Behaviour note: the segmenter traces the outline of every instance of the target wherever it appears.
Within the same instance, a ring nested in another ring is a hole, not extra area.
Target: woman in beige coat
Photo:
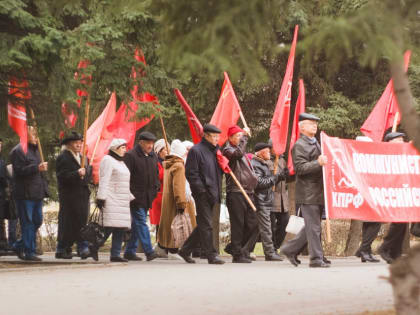
[[[162,209],[158,234],[158,242],[160,247],[166,249],[173,254],[177,253],[171,231],[171,225],[173,220],[177,213],[182,213],[185,211],[189,214],[193,228],[196,226],[194,203],[192,197],[186,195],[186,182],[184,160],[186,158],[187,150],[185,146],[177,139],[171,143],[170,153],[165,159],[163,163],[164,171],[163,194],[162,203]]]

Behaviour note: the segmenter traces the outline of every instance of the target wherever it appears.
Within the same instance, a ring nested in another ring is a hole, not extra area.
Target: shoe
[[[297,255],[289,255],[283,252],[280,253],[283,254],[289,261],[293,266],[298,267],[298,265],[301,263],[297,261],[296,256]]]
[[[217,256],[210,258],[208,260],[209,265],[210,264],[214,264],[221,265],[225,263],[225,261],[221,259]]]
[[[99,259],[98,254],[98,250],[96,248],[92,248],[91,246],[90,251],[90,255],[88,255],[94,259],[92,260],[98,261]]]
[[[123,258],[119,256],[113,256],[115,257],[110,257],[110,261],[113,262],[128,262],[128,259]]]
[[[252,263],[252,260],[247,258],[243,256],[238,256],[240,257],[233,257],[232,262],[233,263]]]
[[[158,255],[158,258],[164,258],[164,259],[168,258],[168,254],[165,249],[161,248],[157,243],[154,248],[153,247],[155,253]]]
[[[330,266],[330,264],[326,264],[325,262],[321,261],[317,262],[311,262],[309,265],[309,267],[314,268],[329,268]]]
[[[323,262],[327,264],[330,264],[331,266],[331,261],[329,260],[324,256],[323,258]]]
[[[231,244],[230,242],[229,245],[228,243],[224,249],[225,253],[230,254],[228,255],[232,255],[232,251]]]
[[[19,248],[15,248],[14,251],[19,259],[24,260],[25,260],[25,257],[23,249]]]
[[[155,252],[153,252],[149,254],[146,254],[146,259],[147,261],[151,261],[159,257],[157,253]]]
[[[135,254],[127,253],[125,253],[123,257],[129,261],[142,261],[143,259]]]
[[[295,259],[298,264],[301,264],[301,260],[298,259],[298,255],[295,255]]]
[[[378,252],[382,259],[386,261],[388,264],[392,264],[394,261],[394,260],[389,253],[383,250],[379,249]]]
[[[178,255],[186,262],[191,264],[195,263],[195,260],[192,259],[189,254],[185,253],[181,248],[178,252]]]
[[[74,256],[70,253],[61,252],[59,253],[55,253],[55,258],[58,259],[72,259],[73,257]]]
[[[26,261],[41,262],[42,260],[42,259],[34,255],[30,256],[25,256],[24,260]]]
[[[376,262],[374,263],[379,262],[380,262],[380,260],[376,258],[370,253],[369,255],[371,260],[371,262]]]
[[[282,257],[280,257],[277,253],[273,253],[272,255],[265,256],[265,261],[283,261]]]
[[[370,262],[379,262],[379,260],[374,258],[371,254],[371,253],[366,252],[364,251],[360,251],[360,254],[361,262],[364,263],[367,261]]]

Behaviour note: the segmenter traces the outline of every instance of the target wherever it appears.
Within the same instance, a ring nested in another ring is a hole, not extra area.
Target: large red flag
[[[195,144],[201,141],[201,139],[203,135],[203,129],[202,125],[188,104],[178,89],[175,89],[174,91],[181,105],[185,112],[191,135],[192,139]]]
[[[229,162],[228,158],[223,155],[220,150],[218,150],[216,155],[219,166],[222,170],[223,172],[228,174],[231,172],[231,168],[229,166]]]
[[[299,137],[298,119],[299,115],[300,114],[305,112],[305,92],[304,83],[302,79],[300,79],[299,82],[299,93],[295,108],[294,119],[293,123],[291,136],[289,148],[287,165],[290,173],[292,176],[295,172],[294,171],[293,163],[291,155],[291,151],[295,143]]]
[[[276,107],[271,124],[270,129],[270,137],[273,143],[273,148],[276,154],[279,155],[285,151],[288,134],[289,117],[290,111],[291,92],[292,84],[295,53],[296,46],[299,26],[295,25],[294,36],[289,56],[285,75],[283,80],[278,98]]]
[[[16,78],[10,78],[9,85],[8,94],[16,99],[16,102],[8,101],[8,122],[11,128],[17,133],[20,138],[20,143],[24,152],[27,153],[27,122],[26,113],[25,100],[31,99],[31,93],[29,89],[29,83],[25,80],[20,80]]]
[[[393,84],[393,80],[391,79],[388,84],[382,95],[370,114],[362,126],[360,130],[366,136],[370,137],[373,141],[380,142],[382,141],[385,130],[393,126],[394,121],[396,113],[399,112],[399,108],[396,96],[394,92]],[[406,51],[404,55],[405,71],[407,71],[411,54],[411,51]],[[400,113],[397,120],[397,124],[399,123],[401,116]]]
[[[225,143],[228,137],[227,134],[228,128],[236,124],[240,116],[241,109],[238,101],[234,92],[232,85],[226,72],[224,72],[225,79],[223,85],[220,97],[214,113],[211,119],[210,123],[218,127],[222,131],[220,135],[219,144],[221,146]]]

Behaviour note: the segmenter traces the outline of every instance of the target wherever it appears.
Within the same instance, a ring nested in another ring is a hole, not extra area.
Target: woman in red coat
[[[156,235],[159,227],[160,218],[161,214],[162,195],[163,185],[163,178],[164,170],[162,164],[167,154],[167,151],[164,139],[160,139],[154,143],[154,150],[158,158],[159,177],[160,185],[160,190],[152,204],[149,215],[150,215],[150,223],[156,226]]]

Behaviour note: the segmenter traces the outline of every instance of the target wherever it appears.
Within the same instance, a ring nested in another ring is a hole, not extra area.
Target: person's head
[[[28,126],[27,133],[27,140],[29,144],[36,145],[38,140],[36,129],[32,126]]]
[[[236,126],[231,126],[228,130],[228,139],[232,146],[238,146],[242,137],[244,133],[244,132],[239,126],[235,125]]]
[[[186,140],[182,142],[185,147],[186,147],[187,151],[188,153],[189,151],[194,145],[194,143],[190,141]]]
[[[66,136],[64,138],[62,141],[62,145],[65,145],[67,149],[68,149],[75,153],[80,153],[82,149],[83,143],[83,139],[82,135],[74,131],[72,132]]]
[[[117,154],[118,156],[123,157],[125,154],[127,150],[127,146],[126,145],[127,143],[125,139],[116,138],[114,139],[113,139],[110,145],[109,150]]]
[[[271,156],[270,152],[271,146],[270,144],[260,142],[256,144],[254,149],[255,151],[256,156],[264,160],[270,160]]]
[[[2,150],[2,146],[3,142],[1,138],[0,139],[0,153]]]
[[[217,145],[220,138],[220,136],[221,130],[215,126],[211,124],[205,124],[203,128],[205,140],[212,144],[214,146],[216,146]]]
[[[170,154],[178,157],[184,160],[185,160],[186,157],[188,152],[187,151],[186,147],[184,145],[180,140],[176,139],[172,141],[170,150]]]
[[[146,131],[144,131],[140,133],[138,138],[139,140],[139,142],[138,142],[144,153],[148,154],[152,152],[156,138],[154,134],[150,132]]]
[[[318,122],[320,119],[316,116],[311,114],[305,113],[303,113],[299,115],[299,122],[298,124],[300,133],[311,138],[315,136],[317,132],[318,128]]]
[[[165,140],[163,139],[158,139],[154,144],[154,151],[158,157],[162,160],[164,160],[168,153],[167,151],[166,144]]]
[[[397,143],[403,143],[404,141],[405,134],[401,132],[390,132],[384,137],[384,141],[386,142]]]

